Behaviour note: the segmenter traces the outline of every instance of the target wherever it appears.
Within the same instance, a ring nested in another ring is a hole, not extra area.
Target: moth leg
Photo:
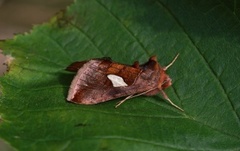
[[[124,102],[129,99],[143,95],[151,91],[156,89],[157,88],[153,88],[151,89],[150,89],[141,93],[134,95],[130,95],[116,104],[115,108],[116,108],[122,104]]]
[[[169,98],[166,93],[162,90],[160,91],[162,94],[162,95],[164,98],[165,99],[172,105],[176,108],[184,112],[184,110],[173,103]]]
[[[126,101],[127,100],[133,97],[133,95],[131,95],[127,97],[116,104],[115,108],[116,108]]]

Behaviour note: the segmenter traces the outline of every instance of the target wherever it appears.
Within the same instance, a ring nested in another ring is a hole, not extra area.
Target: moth
[[[79,104],[84,104],[88,105],[92,104],[96,104],[118,98],[123,97],[127,97],[120,102],[114,107],[117,107],[125,101],[131,98],[136,97],[142,95],[150,96],[158,94],[160,92],[165,99],[171,104],[175,107],[182,111],[183,110],[172,102],[167,95],[163,90],[168,87],[172,85],[171,78],[166,74],[166,70],[174,63],[177,58],[179,53],[173,60],[170,64],[165,67],[161,67],[157,61],[157,57],[153,56],[145,63],[140,65],[138,61],[135,61],[133,65],[128,65],[115,62],[110,59],[112,58],[101,58],[93,59],[86,61],[74,62],[65,69],[72,72],[77,72],[70,86],[67,98],[68,101]]]

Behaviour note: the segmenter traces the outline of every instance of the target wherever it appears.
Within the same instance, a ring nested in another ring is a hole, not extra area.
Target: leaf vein
[[[85,36],[85,38],[89,41],[92,46],[104,56],[106,55],[98,48],[98,47],[93,41],[89,35],[88,36],[86,32],[85,32],[80,28],[74,24],[75,23],[70,22],[70,25],[73,25],[71,26],[78,30],[81,34]]]
[[[207,60],[196,45],[195,45],[194,41],[187,32],[183,25],[181,23],[176,17],[174,14],[168,7],[158,0],[157,0],[158,4],[164,8],[166,9],[166,10],[172,17],[183,31],[192,44],[196,49],[198,53],[204,62],[204,63],[208,68],[210,71],[210,72],[216,81],[219,86],[219,87],[223,93],[223,94],[228,101],[227,102],[230,106],[232,110],[234,116],[238,119],[237,122],[240,128],[240,118],[235,109],[233,104],[231,100],[227,94],[226,89],[225,91],[224,85],[219,79],[216,72],[214,70],[209,64]]]
[[[114,13],[109,10],[105,5],[98,0],[96,0],[99,4],[101,6],[106,10],[106,13],[107,11],[110,15],[111,16],[115,19],[126,32],[135,40],[148,56],[152,56],[151,55],[149,52],[149,51],[146,50],[142,42],[140,42],[140,40],[135,36],[134,35],[132,31],[124,25],[116,15],[114,15]]]
[[[47,36],[48,39],[54,43],[55,43],[58,48],[64,53],[65,53],[64,58],[67,58],[70,62],[71,60],[71,58],[69,56],[71,55],[66,51],[65,50],[61,44],[54,39],[49,35],[47,34],[42,34],[45,32],[40,33],[42,32],[37,33],[42,35],[45,36],[46,36],[45,39]]]

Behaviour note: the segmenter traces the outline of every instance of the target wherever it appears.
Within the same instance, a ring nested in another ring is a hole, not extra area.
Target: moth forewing
[[[121,87],[128,86],[125,82],[122,77],[112,74],[107,75],[108,79],[111,80],[111,81],[113,85],[113,87]]]

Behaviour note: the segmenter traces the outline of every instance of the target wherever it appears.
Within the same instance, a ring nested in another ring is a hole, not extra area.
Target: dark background
[[[12,37],[16,34],[27,32],[31,29],[33,25],[40,24],[43,22],[46,22],[60,10],[67,8],[65,7],[67,6],[73,2],[73,0],[0,0],[0,40],[8,39],[14,38]],[[5,59],[1,53],[0,56],[0,76],[2,75],[6,68],[2,65]]]
[[[44,22],[46,22],[60,10],[67,8],[65,7],[67,6],[73,2],[73,0],[0,0],[0,40],[9,39],[13,38],[15,34],[17,34],[27,32],[31,29],[33,25],[40,24]],[[6,65],[5,67],[3,64],[5,60],[5,57],[0,53],[0,76],[2,76],[6,69]],[[10,146],[0,139],[0,151],[11,151],[13,150]]]

